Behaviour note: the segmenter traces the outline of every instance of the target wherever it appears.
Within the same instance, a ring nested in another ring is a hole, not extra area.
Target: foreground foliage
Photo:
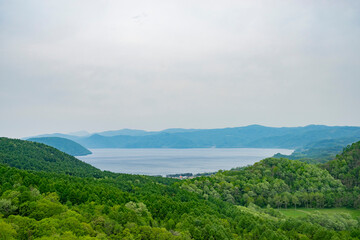
[[[1,184],[0,211],[2,215],[0,222],[0,228],[6,229],[0,233],[10,238],[23,239],[83,239],[101,238],[106,239],[252,239],[299,239],[316,238],[316,236],[337,236],[343,239],[355,237],[358,232],[358,222],[354,220],[343,228],[335,228],[335,223],[322,226],[321,219],[314,223],[299,220],[287,219],[270,208],[261,209],[255,205],[239,208],[232,204],[213,198],[203,199],[198,195],[179,188],[177,181],[171,180],[164,184],[147,177],[126,175],[115,178],[100,179],[75,177],[50,173],[32,172],[1,166],[0,168]]]
[[[316,213],[304,219],[287,218],[269,205],[277,203],[270,201],[274,187],[276,195],[282,196],[288,192],[292,197],[297,192],[311,190],[313,194],[322,193],[325,201],[309,200],[296,205],[307,204],[311,206],[344,203],[337,200],[337,195],[349,191],[340,181],[335,179],[325,170],[303,163],[287,160],[266,159],[251,167],[236,171],[220,172],[212,177],[203,177],[192,180],[180,181],[167,178],[108,173],[91,171],[87,174],[85,170],[73,171],[71,176],[64,169],[58,173],[46,171],[51,166],[41,165],[43,171],[23,170],[0,164],[0,239],[359,239],[360,233],[359,221],[346,215],[340,217],[329,217]],[[58,155],[59,151],[30,142],[39,149],[37,153],[40,160],[44,155]],[[25,150],[17,151],[20,155],[16,159],[24,158],[30,161],[36,158]],[[269,195],[269,200],[264,197],[263,204],[258,203],[261,194],[257,194],[257,188],[264,185],[263,192]],[[2,149],[0,160],[6,163],[6,156],[13,156]],[[20,144],[10,140],[7,145]],[[328,200],[329,196],[335,198],[334,202]],[[279,207],[285,207],[283,200]],[[299,179],[300,171],[304,176]],[[247,205],[240,206],[234,204]]]

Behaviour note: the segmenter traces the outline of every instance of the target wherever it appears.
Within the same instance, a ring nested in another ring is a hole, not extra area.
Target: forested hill
[[[26,140],[30,141],[37,142],[45,144],[53,147],[70,155],[75,156],[82,156],[86,155],[91,154],[91,151],[90,151],[81,145],[69,139],[58,137],[42,137],[40,138],[30,138]]]
[[[347,206],[354,203],[352,196],[359,196],[358,189],[350,190],[345,188],[340,180],[336,180],[325,170],[312,165],[292,160],[268,158],[250,167],[225,172],[221,171],[213,176],[181,181],[168,178],[121,174],[100,175],[96,178],[87,176],[96,175],[99,170],[83,165],[74,158],[53,148],[43,144],[12,139],[0,138],[0,161],[20,168],[44,171],[33,171],[17,169],[0,163],[0,239],[32,239],[36,240],[79,239],[83,240],[100,239],[167,239],[184,240],[197,239],[201,240],[220,239],[272,239],[276,240],[301,239],[360,239],[360,222],[349,215],[341,214],[334,216],[316,213],[297,219],[287,217],[269,206],[280,207],[300,206],[321,208],[336,206]]]
[[[355,207],[360,208],[360,202],[358,199],[360,192],[346,191],[342,183],[330,175],[328,171],[322,169],[317,166],[294,160],[271,158],[267,158],[251,166],[243,168],[226,171],[221,171],[211,177],[207,177],[197,178],[190,181],[183,182],[182,188],[199,194],[206,198],[212,197],[219,198],[225,201],[241,205],[246,205],[253,203],[262,207],[269,205],[275,208],[282,207],[298,207],[329,208],[339,206]]]
[[[0,138],[0,163],[7,164],[7,165],[21,169],[41,171],[61,173],[77,176],[87,176],[98,177],[103,176],[103,172],[87,163],[81,161],[72,156],[60,151],[57,149],[41,143],[27,141],[15,139],[3,138]]]
[[[217,129],[171,129],[155,132],[149,132],[141,130],[131,130],[127,129],[123,130],[102,132],[88,136],[83,137],[57,134],[53,136],[60,136],[71,139],[88,148],[208,148],[212,147],[223,148],[233,148],[237,147],[241,148],[245,147],[250,148],[276,148],[301,149],[308,145],[325,140],[344,139],[351,139],[351,142],[344,142],[341,147],[345,147],[349,143],[360,140],[360,127],[342,127],[340,126],[332,127],[320,125],[311,125],[303,127],[283,127],[279,128],[256,125],[249,125],[251,126]]]
[[[287,158],[293,160],[298,160],[309,163],[324,163],[334,159],[336,155],[340,153],[346,146],[350,145],[359,139],[356,137],[351,137],[347,138],[328,139],[308,144],[301,148],[297,149],[290,155],[277,154],[273,157],[282,158]]]
[[[355,187],[360,188],[360,142],[357,142],[345,148],[342,154],[336,156],[335,160],[330,161],[322,166],[329,171],[331,175],[336,178],[341,180],[343,184],[350,188],[354,188]]]

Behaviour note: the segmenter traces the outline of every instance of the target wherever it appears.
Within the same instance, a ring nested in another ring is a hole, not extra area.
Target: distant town
[[[186,173],[174,174],[170,174],[166,175],[167,178],[171,178],[183,180],[186,179],[192,179],[197,177],[206,176],[210,176],[216,173],[217,172],[210,172],[206,173],[199,173],[194,175],[193,173]]]

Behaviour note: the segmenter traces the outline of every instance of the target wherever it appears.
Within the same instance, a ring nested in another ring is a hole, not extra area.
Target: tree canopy
[[[351,200],[338,197],[351,194],[359,196],[355,188],[349,189],[331,175],[324,169],[298,161],[269,158],[249,167],[227,171],[220,171],[212,176],[204,176],[184,181],[168,178],[110,173],[87,167],[61,153],[57,150],[42,144],[2,138],[0,160],[7,164],[0,164],[0,239],[7,239],[231,239],[359,239],[360,233],[359,220],[343,215],[333,217],[319,213],[314,213],[302,218],[295,219],[283,216],[276,208],[280,207],[284,208],[292,206],[318,207],[347,206]],[[63,159],[67,164],[54,165],[52,161],[45,161],[45,157],[51,157],[57,161]],[[67,169],[76,167],[80,168],[71,172]],[[24,163],[22,170],[16,167]],[[16,164],[11,163],[13,159]]]

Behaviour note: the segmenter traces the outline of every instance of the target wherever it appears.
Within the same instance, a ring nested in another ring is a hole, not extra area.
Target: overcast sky
[[[0,0],[0,136],[21,137],[45,133],[85,130],[92,132],[114,129],[130,128],[150,130],[157,130],[174,127],[191,128],[218,128],[260,124],[268,126],[303,126],[309,124],[344,125],[360,126],[360,1],[308,1],[304,0],[292,1],[211,1],[207,0],[187,1],[148,1],[52,0],[34,1]]]

